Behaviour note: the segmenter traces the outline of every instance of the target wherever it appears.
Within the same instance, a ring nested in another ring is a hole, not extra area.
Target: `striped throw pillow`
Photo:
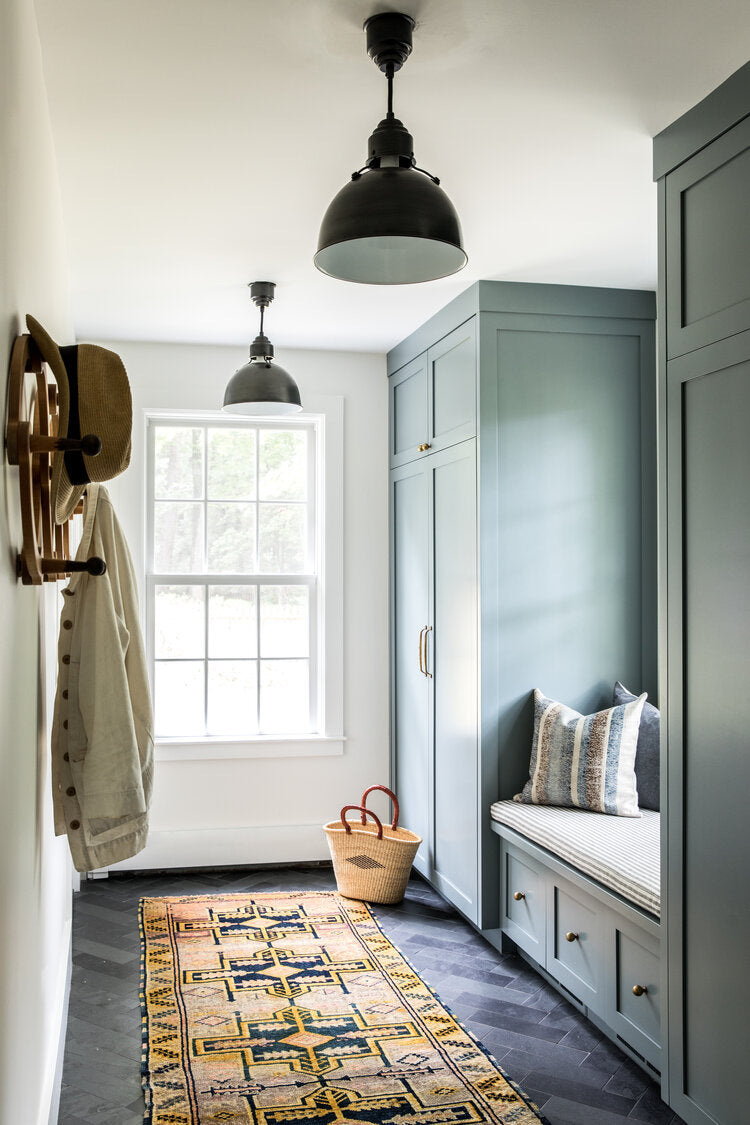
[[[645,693],[633,701],[586,716],[544,696],[538,689],[534,691],[534,726],[529,779],[514,800],[521,803],[575,807],[608,814],[636,817],[640,816],[634,767],[641,712],[646,698]]]

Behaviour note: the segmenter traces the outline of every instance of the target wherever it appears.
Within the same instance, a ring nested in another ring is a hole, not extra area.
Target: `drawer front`
[[[602,992],[604,949],[602,933],[602,908],[589,896],[568,884],[555,882],[551,889],[551,903],[546,967],[550,973],[583,1002],[600,1011],[603,1005],[600,1001]]]
[[[503,846],[503,872],[501,892],[503,904],[502,926],[504,931],[520,947],[536,959],[540,964],[544,963],[545,948],[546,894],[545,871],[531,859],[505,842]]]
[[[658,1066],[661,1037],[660,986],[660,967],[657,944],[631,931],[627,933],[618,928],[615,933],[616,951],[616,985],[614,1027],[618,1034],[650,1061]]]

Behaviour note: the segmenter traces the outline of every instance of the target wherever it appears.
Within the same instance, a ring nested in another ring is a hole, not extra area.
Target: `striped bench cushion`
[[[496,802],[491,808],[492,819],[513,829],[593,878],[606,887],[658,917],[660,913],[660,813],[643,808],[641,818],[620,818],[579,809],[521,805],[509,800]]]

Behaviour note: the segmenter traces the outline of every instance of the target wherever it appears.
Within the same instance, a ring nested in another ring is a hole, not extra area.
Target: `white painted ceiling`
[[[278,346],[385,351],[477,278],[648,288],[656,283],[656,191],[651,179],[651,138],[750,58],[749,0],[399,0],[394,6],[370,0],[36,0],[67,232],[75,325],[79,337],[245,344],[257,333],[257,319],[245,285],[256,278],[277,282],[276,301],[266,317],[267,333]],[[366,53],[362,23],[370,14],[395,8],[416,17],[413,54],[395,80],[395,110],[414,136],[417,162],[438,176],[461,216],[469,264],[460,274],[424,286],[384,287],[350,285],[319,274],[312,263],[321,218],[332,197],[364,161],[368,136],[385,112],[386,83]]]

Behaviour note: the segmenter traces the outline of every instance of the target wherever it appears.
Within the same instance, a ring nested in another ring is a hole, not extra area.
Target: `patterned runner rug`
[[[365,904],[327,892],[288,892],[143,899],[141,903],[143,1047],[143,1081],[148,1125],[332,1125],[341,1121],[366,1125],[422,1125],[488,1123],[496,1125],[536,1125],[542,1119],[501,1071],[498,1065],[448,1011],[383,933]]]

